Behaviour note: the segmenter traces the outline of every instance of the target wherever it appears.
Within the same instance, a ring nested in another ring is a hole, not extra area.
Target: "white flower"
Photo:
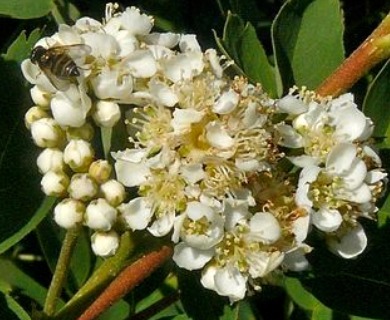
[[[117,123],[121,116],[121,112],[118,104],[113,102],[105,101],[101,101],[101,100],[96,103],[96,109],[93,115],[93,117],[95,121],[99,126],[104,127],[111,128]]]
[[[311,93],[303,92],[302,96],[296,97],[289,95],[283,98],[277,102],[278,108],[295,116],[291,125],[283,124],[279,124],[277,127],[281,137],[279,144],[291,148],[303,148],[304,154],[300,156],[295,156],[288,158],[296,165],[302,167],[310,165],[323,163],[333,147],[341,143],[352,143],[353,141],[366,139],[372,129],[371,123],[357,107],[353,100],[353,94],[345,94],[333,100],[319,102],[315,101]]]
[[[68,198],[63,200],[55,206],[54,211],[54,219],[57,224],[62,228],[69,229],[75,226],[82,221],[85,211],[85,207],[83,203],[77,200]]]
[[[112,227],[116,221],[117,215],[117,210],[108,203],[105,199],[100,198],[90,202],[86,209],[85,218],[85,225],[92,229],[102,231],[109,231]]]
[[[202,250],[209,249],[217,244],[223,238],[223,229],[224,221],[220,214],[210,207],[202,203],[193,201],[188,203],[185,211],[176,219],[174,227],[174,232],[171,239],[175,242],[179,242],[179,237],[188,245]]]
[[[45,148],[40,154],[37,159],[37,165],[39,169],[39,171],[43,174],[47,173],[49,171],[63,171],[64,167],[63,154],[63,152],[58,149],[54,148]]]
[[[94,180],[87,174],[74,174],[71,179],[68,189],[69,196],[75,199],[83,201],[88,201],[92,199],[96,196],[98,191],[98,187]]]
[[[54,119],[48,118],[42,118],[35,121],[31,124],[31,134],[35,144],[40,147],[45,148],[52,148],[59,147],[63,144],[64,140],[64,133],[60,126]]]
[[[43,176],[41,180],[41,186],[42,190],[46,195],[51,196],[60,197],[66,195],[67,190],[69,183],[69,178],[65,173],[61,172],[47,171]]]
[[[67,145],[64,150],[64,161],[71,167],[73,171],[78,172],[84,172],[88,170],[89,166],[93,160],[94,152],[92,147],[90,143],[84,140],[78,139],[72,139]]]
[[[108,232],[95,232],[91,237],[91,246],[93,251],[97,256],[106,257],[114,255],[117,250],[119,246],[119,240],[120,242],[119,235],[114,231],[112,230]]]

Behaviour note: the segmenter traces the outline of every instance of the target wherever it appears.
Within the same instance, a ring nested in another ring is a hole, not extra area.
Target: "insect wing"
[[[70,82],[66,80],[60,79],[55,75],[53,74],[49,68],[45,68],[44,70],[43,68],[44,73],[48,79],[51,84],[58,90],[62,91],[66,91],[69,87],[70,86]]]
[[[75,44],[73,45],[67,45],[55,47],[50,48],[49,50],[54,54],[59,55],[63,54],[67,54],[74,60],[76,60],[84,58],[90,54],[92,50],[93,49],[89,46],[85,44]]]

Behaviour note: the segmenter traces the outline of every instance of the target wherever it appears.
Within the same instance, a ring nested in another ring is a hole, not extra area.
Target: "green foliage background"
[[[50,211],[55,199],[43,197],[39,188],[40,178],[34,162],[38,153],[23,122],[24,114],[31,105],[28,86],[21,76],[20,62],[28,57],[32,46],[41,36],[53,34],[59,23],[70,23],[81,16],[90,16],[100,20],[104,12],[105,2],[98,0],[0,0],[0,27],[2,31],[0,66],[0,313],[0,319],[31,319],[34,309],[41,309],[60,248],[63,233],[52,222]],[[260,82],[272,96],[277,97],[286,92],[293,84],[305,85],[314,90],[364,39],[390,10],[390,2],[384,1],[290,0],[247,1],[231,0],[208,1],[174,0],[122,1],[124,7],[134,5],[155,17],[157,30],[196,34],[203,49],[216,46],[223,53],[237,62],[233,73],[246,75],[252,82]],[[352,261],[345,261],[334,256],[321,246],[319,239],[311,239],[317,248],[309,256],[313,269],[306,274],[291,274],[280,280],[281,287],[265,286],[263,292],[233,306],[200,286],[197,274],[177,270],[170,264],[155,274],[132,293],[105,313],[100,319],[127,319],[132,315],[153,305],[151,319],[298,319],[390,319],[390,223],[390,198],[383,197],[378,221],[363,221],[369,237],[369,246],[362,256]],[[358,102],[376,124],[375,135],[386,170],[390,168],[390,64],[386,63],[375,68],[352,88]],[[77,245],[66,289],[62,297],[64,301],[72,297],[99,263],[90,253],[88,235],[83,235]],[[175,296],[179,286],[182,295],[161,312],[157,312],[156,302]],[[176,271],[177,277],[166,277],[171,270]]]

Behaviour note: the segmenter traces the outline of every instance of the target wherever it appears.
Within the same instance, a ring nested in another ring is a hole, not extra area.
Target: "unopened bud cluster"
[[[309,266],[305,255],[313,249],[305,242],[308,234],[314,230],[323,234],[329,249],[343,258],[353,258],[362,253],[368,242],[358,217],[373,217],[377,209],[375,203],[382,191],[386,175],[381,169],[380,159],[369,145],[373,124],[357,107],[350,93],[335,99],[324,99],[304,89],[295,89],[279,100],[271,99],[260,86],[251,84],[243,77],[228,78],[223,72],[231,63],[211,49],[203,52],[194,35],[151,32],[154,20],[133,7],[117,13],[115,4],[108,4],[103,24],[91,18],[80,18],[73,26],[61,25],[57,33],[38,42],[42,46],[81,44],[90,47],[89,55],[78,61],[81,77],[69,79],[67,89],[56,89],[43,72],[29,60],[23,62],[22,69],[27,80],[34,84],[31,95],[35,105],[26,115],[26,122],[36,144],[44,149],[38,160],[38,166],[43,175],[42,188],[46,194],[63,198],[55,209],[55,221],[66,229],[80,222],[93,230],[92,249],[97,255],[106,256],[113,254],[118,246],[117,225],[132,230],[146,230],[156,237],[170,236],[175,246],[173,260],[182,268],[202,271],[201,284],[234,301],[244,298],[248,291],[259,288],[280,270],[303,271]],[[96,159],[91,141],[93,133],[91,121],[103,128],[113,128],[123,115],[130,137],[122,143],[129,147],[112,153],[117,180],[111,178],[111,167],[104,161]],[[125,187],[138,187],[138,195],[125,203]],[[131,106],[126,113],[120,111],[122,105]]]

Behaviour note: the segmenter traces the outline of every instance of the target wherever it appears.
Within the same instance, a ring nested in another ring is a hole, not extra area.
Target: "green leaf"
[[[22,271],[12,262],[3,258],[0,258],[0,279],[4,282],[8,284],[14,289],[18,289],[20,293],[24,295],[29,297],[35,301],[40,305],[43,306],[47,291],[46,288],[42,287],[41,285],[28,275]]]
[[[3,56],[5,61],[15,61],[20,63],[25,59],[29,57],[31,49],[41,36],[43,32],[39,29],[34,29],[30,34],[28,38],[26,36],[26,32],[22,31],[9,47],[5,55]]]
[[[219,315],[224,314],[224,309],[228,302],[226,298],[224,299],[213,292],[202,287],[199,281],[199,275],[185,270],[179,270],[178,278],[179,280],[179,286],[181,289],[181,300],[186,313],[190,317],[194,319],[211,320],[219,319]]]
[[[388,194],[387,197],[379,211],[377,215],[378,215],[378,225],[379,227],[383,227],[390,222],[390,194]]]
[[[279,12],[272,26],[272,35],[274,50],[276,64],[282,79],[283,86],[285,91],[294,85],[302,86],[306,86],[310,89],[314,89],[341,64],[344,58],[343,37],[343,19],[339,1],[335,0],[290,0],[285,3]]]
[[[325,306],[303,287],[301,283],[298,279],[290,277],[286,277],[284,283],[287,292],[292,300],[302,308],[308,310],[312,311],[312,320],[316,319],[321,320],[329,319],[330,320],[332,319],[332,310]]]
[[[11,18],[20,19],[32,19],[42,17],[48,14],[54,7],[54,0],[12,0],[14,1],[8,0],[10,1],[0,1],[0,15],[4,15]]]
[[[366,115],[372,119],[375,125],[374,134],[375,137],[385,137],[390,140],[390,84],[389,80],[390,78],[390,59],[382,68],[370,85],[363,104],[363,110]]]
[[[222,39],[216,37],[216,41],[220,49],[224,54],[235,62],[234,68],[241,74],[245,74],[250,80],[252,82],[261,84],[267,93],[274,97],[278,96],[276,78],[274,69],[269,62],[265,50],[257,37],[255,28],[248,22],[246,23],[237,15],[229,13],[225,25]]]
[[[388,307],[390,304],[390,271],[388,267],[390,263],[390,223],[378,229],[375,222],[369,221],[361,220],[368,239],[368,246],[365,252],[360,255],[357,259],[351,260],[343,259],[335,256],[317,245],[315,250],[308,256],[312,269],[312,275],[310,278],[301,280],[305,287],[322,303],[332,309],[347,314],[352,314],[358,316],[382,319],[390,319],[390,311]]]
[[[129,304],[125,301],[124,300],[120,300],[103,313],[103,314],[99,316],[99,320],[111,320],[113,319],[118,320],[122,320],[129,319],[130,312],[130,308]]]
[[[290,277],[286,277],[284,283],[284,285],[288,294],[293,301],[297,304],[304,309],[309,310],[314,310],[318,304],[321,304],[318,300],[305,289],[304,288],[299,280],[295,278]]]
[[[12,235],[5,239],[0,243],[0,253],[5,251],[25,237],[29,233],[36,228],[39,223],[46,217],[49,211],[50,211],[56,200],[56,198],[50,197],[46,197],[39,208],[31,218],[26,223],[26,224],[19,229],[15,231]],[[0,230],[7,228],[10,224],[0,224]],[[7,217],[0,216],[0,221]],[[8,230],[4,230],[4,232],[8,232]]]
[[[6,294],[2,293],[0,293],[0,319],[9,320],[31,320],[31,318],[25,310],[10,296]]]

